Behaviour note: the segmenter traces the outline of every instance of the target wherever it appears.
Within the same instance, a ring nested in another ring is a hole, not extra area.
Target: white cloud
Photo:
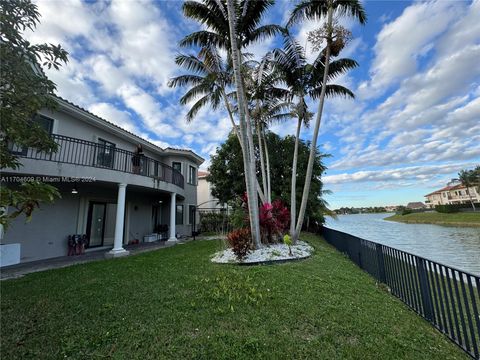
[[[417,71],[419,58],[433,48],[431,42],[443,32],[444,32],[452,21],[457,19],[462,8],[453,2],[439,1],[437,2],[429,2],[415,3],[404,10],[403,14],[391,22],[385,25],[377,36],[377,41],[374,48],[375,56],[370,70],[371,74],[371,79],[360,86],[358,92],[360,97],[369,98],[380,95],[389,87],[405,77],[413,74]]]
[[[92,104],[88,109],[89,111],[102,118],[117,125],[118,126],[130,132],[138,134],[138,130],[134,123],[132,122],[130,113],[118,109],[109,103],[101,102]]]
[[[323,180],[325,184],[366,183],[378,182],[383,183],[393,183],[397,185],[400,183],[406,185],[422,183],[429,183],[439,176],[441,176],[443,182],[445,179],[445,175],[449,175],[454,174],[463,168],[471,168],[475,166],[475,163],[451,163],[449,164],[396,168],[385,170],[359,171],[351,173],[344,173],[324,176]]]

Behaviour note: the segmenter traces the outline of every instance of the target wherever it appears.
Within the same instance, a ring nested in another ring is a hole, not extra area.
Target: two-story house
[[[470,187],[468,188],[460,184],[455,185],[450,185],[426,195],[424,196],[428,199],[424,202],[431,208],[433,208],[437,205],[463,204],[469,204],[471,200],[476,203],[480,202],[480,195],[475,187]]]
[[[2,172],[3,186],[14,186],[20,182],[39,179],[57,187],[62,197],[52,204],[44,205],[34,212],[32,220],[27,224],[23,216],[14,220],[3,237],[2,244],[20,244],[21,262],[25,262],[67,255],[67,239],[70,234],[87,234],[89,249],[106,250],[110,256],[126,255],[125,244],[153,233],[162,233],[172,242],[176,241],[177,235],[190,235],[193,215],[197,201],[197,180],[198,167],[204,162],[203,158],[189,150],[168,148],[164,149],[97,116],[61,98],[57,98],[58,106],[55,111],[42,110],[36,118],[59,145],[55,153],[39,152],[35,149],[12,146],[12,150],[19,156],[23,166],[16,170],[7,169]]]

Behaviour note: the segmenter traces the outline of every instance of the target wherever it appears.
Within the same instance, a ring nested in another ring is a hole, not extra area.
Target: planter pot
[[[143,239],[144,242],[152,242],[157,241],[158,237],[157,238],[157,234],[148,234],[150,235],[145,235]]]
[[[0,244],[0,267],[2,267],[16,264],[20,263],[20,252],[21,244],[19,243],[14,243],[12,244]]]

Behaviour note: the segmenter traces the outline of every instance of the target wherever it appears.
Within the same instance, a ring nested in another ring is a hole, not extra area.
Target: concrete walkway
[[[13,265],[1,268],[0,271],[0,280],[12,279],[21,277],[27,274],[52,269],[67,267],[73,265],[103,260],[105,259],[105,255],[109,250],[102,249],[102,250],[88,252],[82,255],[56,257],[56,258],[41,260]],[[164,241],[156,241],[158,242],[146,243],[142,243],[134,245],[126,245],[124,248],[130,252],[129,256],[168,247],[174,246],[176,244],[168,244]],[[177,244],[181,244],[193,240],[190,238],[181,238]]]

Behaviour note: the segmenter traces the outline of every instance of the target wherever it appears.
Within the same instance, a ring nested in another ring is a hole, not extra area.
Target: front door
[[[89,238],[89,247],[94,247],[103,246],[103,242],[105,229],[106,209],[106,203],[90,202],[89,210],[88,215],[87,230],[87,234]]]

